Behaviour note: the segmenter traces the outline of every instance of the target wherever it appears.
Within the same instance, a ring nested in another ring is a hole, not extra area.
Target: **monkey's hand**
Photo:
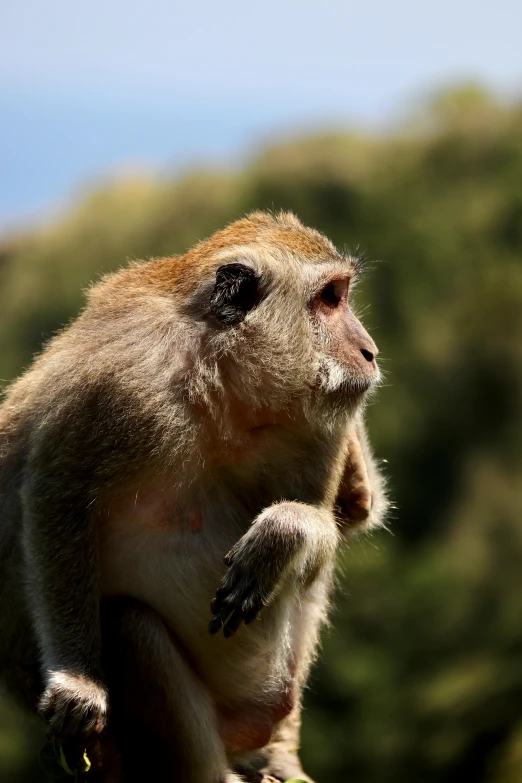
[[[270,603],[284,583],[293,581],[301,585],[309,584],[317,575],[323,564],[332,558],[337,542],[337,529],[332,517],[327,510],[295,502],[282,502],[273,505],[263,511],[250,528],[224,558],[224,562],[229,568],[211,604],[212,619],[209,625],[209,632],[215,635],[222,627],[225,637],[234,635],[242,621],[247,625],[253,621],[263,607]]]
[[[371,452],[370,445],[362,421],[356,424],[349,432],[347,436],[347,452],[346,461],[336,500],[340,524],[345,532],[372,528],[382,524],[387,508],[387,502],[383,479],[378,470]]]
[[[47,686],[40,700],[39,707],[39,713],[46,722],[52,735],[58,738],[62,739],[101,733],[105,726],[107,710],[107,691],[103,685],[85,676],[59,671],[51,672]]]

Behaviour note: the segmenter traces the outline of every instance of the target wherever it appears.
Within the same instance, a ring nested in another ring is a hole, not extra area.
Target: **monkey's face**
[[[319,280],[319,289],[312,299],[310,305],[310,312],[318,346],[320,368],[317,381],[319,388],[328,394],[345,395],[351,399],[356,399],[370,389],[378,380],[380,375],[376,360],[377,346],[352,311],[349,300],[350,291],[353,275],[347,271],[344,275],[330,274]]]
[[[213,287],[207,299],[213,343],[221,356],[228,384],[238,397],[271,409],[293,406],[298,398],[312,400],[315,406],[334,403],[337,408],[353,410],[380,376],[376,361],[377,347],[349,306],[350,290],[356,271],[352,258],[339,256],[318,262],[273,249],[270,253],[246,248],[241,255],[236,254],[214,271]]]

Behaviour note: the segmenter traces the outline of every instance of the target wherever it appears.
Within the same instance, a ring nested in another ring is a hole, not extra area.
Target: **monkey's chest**
[[[291,711],[296,697],[297,685],[311,658],[326,601],[327,585],[321,578],[304,593],[299,593],[293,585],[282,591],[252,624],[241,626],[233,637],[227,639],[222,634],[210,635],[208,625],[211,618],[210,603],[226,571],[223,556],[248,528],[252,513],[233,503],[179,506],[174,492],[142,489],[112,502],[100,517],[100,552],[102,593],[112,595],[124,595],[138,599],[157,611],[172,632],[173,644],[177,644],[215,703],[220,731],[229,754],[260,748],[268,741],[276,724]]]

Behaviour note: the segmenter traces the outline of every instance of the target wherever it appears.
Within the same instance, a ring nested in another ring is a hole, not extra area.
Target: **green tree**
[[[182,252],[196,240],[252,208],[293,209],[306,222],[326,232],[337,244],[364,248],[373,263],[358,295],[358,307],[380,348],[386,382],[368,416],[377,454],[388,461],[390,492],[397,507],[387,531],[350,544],[342,558],[337,607],[305,704],[303,754],[310,772],[325,783],[483,782],[514,783],[522,777],[522,576],[522,204],[522,107],[504,104],[476,88],[438,94],[415,119],[389,135],[335,134],[295,139],[266,149],[242,172],[201,171],[172,182],[120,181],[92,193],[55,223],[4,239],[0,246],[0,376],[7,381],[20,372],[43,341],[78,312],[88,282],[131,259]],[[0,772],[11,780],[39,780],[34,764],[37,742],[34,730],[19,722],[11,706],[0,705]]]

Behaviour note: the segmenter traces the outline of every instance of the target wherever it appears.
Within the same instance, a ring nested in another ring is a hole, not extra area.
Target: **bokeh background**
[[[359,293],[359,311],[380,347],[387,381],[367,416],[377,456],[384,461],[395,506],[389,530],[353,542],[344,552],[333,619],[305,701],[302,754],[308,771],[321,783],[518,783],[522,778],[522,70],[522,7],[517,0],[429,0],[425,2],[266,0],[262,3],[92,0],[87,5],[56,0],[0,5],[0,376],[4,385],[18,374],[45,340],[79,311],[88,282],[132,259],[176,253],[252,208],[290,209],[341,245],[363,248],[374,263]],[[0,781],[42,783],[35,756],[41,740],[41,728],[0,699]]]

